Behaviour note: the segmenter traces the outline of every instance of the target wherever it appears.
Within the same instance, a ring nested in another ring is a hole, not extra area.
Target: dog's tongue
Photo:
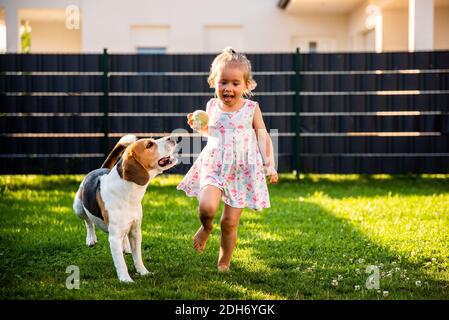
[[[168,157],[167,157],[160,159],[158,162],[158,164],[162,167],[163,167],[169,164],[170,162],[170,158]]]

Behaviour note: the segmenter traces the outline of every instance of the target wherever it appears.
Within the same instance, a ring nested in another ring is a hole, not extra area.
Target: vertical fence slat
[[[300,141],[300,119],[301,99],[300,95],[301,87],[301,74],[300,76],[301,68],[301,60],[300,49],[297,47],[295,57],[295,126],[294,124],[295,132],[295,160],[296,178],[299,179],[299,172],[301,168],[300,163],[300,146],[301,148]]]
[[[103,51],[102,63],[103,71],[103,91],[102,102],[103,122],[102,127],[103,125],[103,132],[104,136],[103,141],[103,152],[105,156],[109,153],[109,58],[108,53],[106,47]]]

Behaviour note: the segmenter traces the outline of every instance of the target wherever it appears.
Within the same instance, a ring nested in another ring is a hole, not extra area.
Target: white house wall
[[[250,52],[285,52],[294,50],[293,37],[302,35],[307,36],[313,35],[335,37],[337,44],[336,50],[347,50],[347,21],[346,16],[312,17],[303,17],[289,16],[277,7],[277,0],[248,0],[242,1],[236,0],[220,1],[202,0],[142,1],[138,0],[130,1],[124,7],[122,1],[105,0],[83,1],[83,27],[89,31],[84,34],[83,41],[83,47],[85,51],[99,51],[105,46],[112,52],[133,52],[135,49],[129,40],[130,25],[170,25],[167,52],[216,52],[218,47],[233,46],[240,50]],[[211,39],[213,34],[222,39]]]

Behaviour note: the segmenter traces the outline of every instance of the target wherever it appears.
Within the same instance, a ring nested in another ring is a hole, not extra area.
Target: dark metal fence
[[[279,172],[331,173],[449,173],[449,117],[449,51],[410,53],[262,54],[249,54],[258,85],[254,99],[260,103],[268,129],[277,129],[278,133],[272,136],[278,143]],[[84,173],[98,167],[103,161],[105,152],[124,134],[135,133],[140,137],[160,137],[182,127],[186,134],[178,134],[194,143],[202,138],[192,135],[185,121],[187,112],[203,107],[213,94],[206,81],[209,68],[214,56],[205,54],[187,55],[109,55],[105,52],[101,54],[64,55],[40,54],[25,55],[15,54],[0,54],[0,173]],[[170,171],[178,173],[185,172],[191,165],[186,163]],[[193,161],[195,154],[183,154],[183,160]]]

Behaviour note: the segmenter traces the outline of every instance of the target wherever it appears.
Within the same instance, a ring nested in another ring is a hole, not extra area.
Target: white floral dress
[[[186,191],[187,196],[198,197],[201,189],[209,184],[215,186],[223,191],[223,201],[231,207],[240,208],[247,207],[254,210],[259,210],[270,207],[269,195],[263,167],[263,161],[258,147],[256,134],[253,125],[253,117],[257,102],[246,100],[244,105],[239,110],[232,112],[225,112],[218,105],[219,100],[214,98],[207,103],[206,111],[209,116],[209,128],[207,144],[176,189]]]

